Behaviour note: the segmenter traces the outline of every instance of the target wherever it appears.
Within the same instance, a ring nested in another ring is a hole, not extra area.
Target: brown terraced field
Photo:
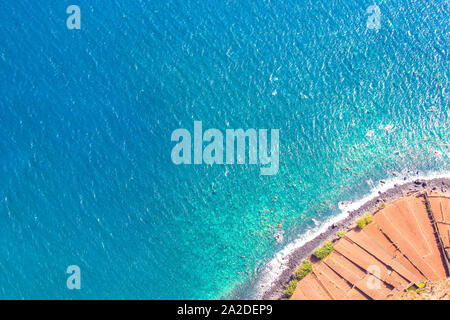
[[[450,196],[446,194],[430,193],[417,196],[408,196],[394,201],[374,214],[374,220],[362,229],[355,227],[346,233],[344,237],[334,242],[334,251],[321,261],[312,261],[313,269],[308,275],[299,281],[296,290],[290,299],[311,300],[333,299],[337,300],[354,299],[391,299],[400,297],[409,288],[413,286],[420,286],[423,282],[436,281],[449,277],[450,239]]]

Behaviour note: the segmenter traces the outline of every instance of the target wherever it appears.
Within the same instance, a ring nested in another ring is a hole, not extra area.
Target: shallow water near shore
[[[445,30],[450,15],[445,1],[385,1],[381,4],[382,22],[380,31],[366,30],[366,8],[374,2],[322,1],[147,1],[77,1],[82,11],[82,30],[73,33],[65,28],[65,3],[23,0],[1,4],[0,25],[6,36],[0,38],[0,182],[0,299],[201,299],[254,297],[261,279],[275,255],[297,240],[311,235],[341,214],[340,201],[358,201],[377,188],[380,180],[398,177],[449,173],[450,169],[448,71],[446,58],[449,45]],[[203,122],[204,128],[280,129],[280,170],[276,176],[260,176],[258,165],[176,166],[170,161],[172,131],[181,127],[192,131],[195,119]],[[66,289],[66,267],[75,264],[82,269],[82,291]]]

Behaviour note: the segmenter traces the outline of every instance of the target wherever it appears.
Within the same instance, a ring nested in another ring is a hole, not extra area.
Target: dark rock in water
[[[332,224],[331,229],[335,229],[337,226],[334,224]]]
[[[425,182],[424,183],[423,181],[422,186],[424,189],[427,185],[427,183]]]
[[[378,181],[383,184],[386,182],[383,180]]]
[[[414,184],[419,185],[423,182],[420,182],[422,181],[416,180],[415,179]]]
[[[433,187],[432,189],[433,191],[437,190],[437,187]]]
[[[407,179],[407,177],[405,177],[402,179],[406,181]]]
[[[383,193],[380,191],[378,191],[378,194],[381,195]]]

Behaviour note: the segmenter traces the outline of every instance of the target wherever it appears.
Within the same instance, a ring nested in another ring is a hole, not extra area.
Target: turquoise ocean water
[[[53,1],[9,0],[0,4],[0,299],[56,298],[61,299],[198,299],[255,297],[258,281],[272,257],[290,243],[339,213],[338,201],[361,199],[381,180],[391,177],[393,172],[410,176],[407,170],[443,174],[449,173],[449,4],[445,1],[376,1],[381,11],[381,27],[378,31],[366,29],[367,9],[374,1],[299,0],[243,1],[194,0],[158,1],[131,0]],[[176,166],[171,161],[171,132],[180,127],[193,131],[193,120],[203,121],[203,128],[255,128],[280,129],[280,170],[276,176],[260,176],[258,165]],[[66,8],[73,3],[81,6],[81,30],[66,29]],[[81,268],[82,290],[66,289],[66,267],[75,264]]]

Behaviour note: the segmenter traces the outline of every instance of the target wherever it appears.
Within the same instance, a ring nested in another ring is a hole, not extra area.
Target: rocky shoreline
[[[269,289],[262,295],[262,299],[267,300],[271,300],[280,299],[285,286],[292,278],[293,274],[297,267],[301,264],[302,260],[311,256],[312,252],[328,239],[335,238],[337,230],[347,230],[353,226],[356,218],[362,216],[368,212],[373,213],[378,209],[381,203],[386,202],[386,203],[405,196],[417,193],[436,191],[443,192],[447,192],[450,188],[450,178],[435,178],[428,180],[420,179],[402,184],[396,185],[392,188],[384,192],[379,192],[378,196],[368,201],[354,211],[351,211],[347,217],[336,223],[331,226],[325,231],[295,250],[286,257],[287,262],[286,265],[287,267]],[[382,185],[385,182],[379,181]]]

